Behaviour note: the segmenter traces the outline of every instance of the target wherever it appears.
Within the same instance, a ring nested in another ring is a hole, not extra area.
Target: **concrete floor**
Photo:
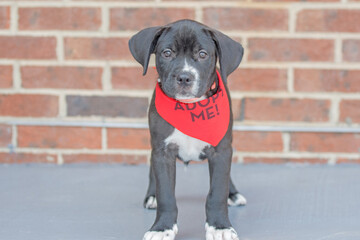
[[[59,166],[37,165],[0,165],[0,240],[93,240],[140,240],[155,218],[155,211],[144,210],[141,205],[147,185],[148,166],[98,165],[71,165]],[[325,166],[283,165],[278,166],[260,165],[234,165],[232,171],[234,181],[243,194],[247,197],[248,205],[244,207],[230,208],[230,219],[243,240],[360,240],[360,167],[355,165]],[[204,208],[205,200],[208,189],[208,171],[206,165],[190,165],[185,172],[183,165],[178,165],[177,178],[177,196],[179,211],[179,233],[176,240],[194,240],[205,239],[204,234],[205,213]]]

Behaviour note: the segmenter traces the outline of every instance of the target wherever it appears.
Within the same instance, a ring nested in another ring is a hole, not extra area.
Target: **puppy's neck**
[[[208,91],[207,91],[205,95],[207,99],[208,98],[212,96],[217,93],[219,86],[219,80],[217,76],[216,71],[212,74],[211,80],[212,78],[211,84]]]

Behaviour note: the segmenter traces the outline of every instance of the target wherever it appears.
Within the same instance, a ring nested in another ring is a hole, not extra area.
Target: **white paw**
[[[146,202],[145,207],[145,208],[150,209],[156,209],[157,207],[157,201],[155,197],[154,196],[150,196]]]
[[[206,234],[206,240],[239,240],[238,236],[236,232],[233,228],[221,229],[215,229],[215,227],[207,225],[209,224],[207,222],[205,226]]]
[[[174,228],[159,232],[157,231],[150,231],[146,232],[143,238],[143,240],[174,240],[176,235],[178,231],[177,223],[176,225],[175,223],[173,227]]]
[[[246,205],[247,201],[245,197],[239,193],[238,193],[232,198],[234,199],[228,198],[228,205],[231,206],[237,206]]]

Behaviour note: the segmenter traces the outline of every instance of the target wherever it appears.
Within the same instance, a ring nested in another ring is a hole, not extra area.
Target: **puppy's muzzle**
[[[192,85],[194,81],[194,76],[190,73],[183,72],[179,74],[176,78],[177,84],[181,87],[188,87]]]

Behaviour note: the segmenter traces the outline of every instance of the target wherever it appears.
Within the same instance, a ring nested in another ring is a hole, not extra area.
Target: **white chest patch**
[[[186,135],[175,128],[173,133],[166,138],[165,140],[165,144],[166,146],[171,143],[176,144],[178,147],[178,154],[181,159],[185,162],[191,161],[201,161],[200,156],[202,154],[205,147],[210,146],[210,144],[195,138]]]

